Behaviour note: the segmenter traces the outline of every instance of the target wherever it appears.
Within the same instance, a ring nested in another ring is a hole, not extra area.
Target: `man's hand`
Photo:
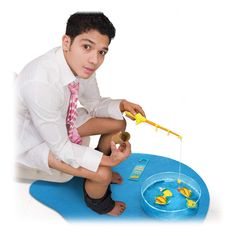
[[[135,104],[125,100],[122,100],[120,104],[120,108],[121,112],[127,111],[132,113],[134,116],[138,113],[142,113],[140,114],[145,117],[145,114],[141,106],[137,104]]]
[[[128,142],[123,143],[117,148],[115,143],[112,140],[111,144],[111,148],[112,154],[111,152],[110,159],[113,167],[119,164],[123,161],[126,160],[131,153],[131,144]]]

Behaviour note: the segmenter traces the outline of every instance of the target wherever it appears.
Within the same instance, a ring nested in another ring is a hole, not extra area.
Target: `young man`
[[[29,63],[22,71],[17,78],[17,116],[19,136],[18,162],[32,168],[44,171],[50,174],[53,169],[75,176],[85,177],[84,188],[85,201],[88,207],[100,214],[108,214],[114,216],[120,215],[126,208],[125,203],[111,200],[110,183],[122,183],[121,175],[112,172],[112,167],[117,165],[126,159],[131,154],[131,148],[128,142],[118,148],[111,141],[112,136],[118,132],[125,130],[126,124],[121,112],[128,111],[134,114],[139,112],[145,115],[143,110],[139,105],[123,100],[113,100],[109,98],[101,98],[97,84],[95,72],[103,62],[111,41],[115,35],[115,28],[106,16],[102,13],[75,13],[68,18],[66,33],[62,38],[62,47],[56,48]],[[101,134],[96,150],[81,144],[83,137]],[[77,99],[83,107],[76,109]]]

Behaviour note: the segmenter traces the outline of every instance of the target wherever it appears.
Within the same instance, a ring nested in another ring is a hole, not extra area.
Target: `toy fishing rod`
[[[143,122],[147,123],[157,128],[158,130],[158,128],[163,130],[167,132],[168,134],[172,134],[176,136],[180,139],[182,140],[182,136],[181,136],[178,134],[162,126],[147,119],[139,113],[138,112],[135,116],[131,113],[126,111],[125,114],[126,116],[135,120],[136,121],[136,125],[137,125]]]

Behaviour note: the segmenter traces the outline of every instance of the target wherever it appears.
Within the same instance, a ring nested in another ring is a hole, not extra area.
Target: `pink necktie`
[[[69,106],[67,115],[66,122],[68,133],[69,138],[72,143],[81,144],[82,142],[82,140],[75,126],[74,127],[75,123],[77,114],[77,107],[78,95],[79,83],[77,82],[73,82],[69,84],[68,87],[71,93],[70,98]]]

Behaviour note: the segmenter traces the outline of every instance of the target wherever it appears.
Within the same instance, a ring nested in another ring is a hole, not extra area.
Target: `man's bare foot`
[[[116,172],[112,172],[112,178],[111,183],[116,184],[122,184],[123,182],[123,180],[120,174]]]
[[[118,216],[122,214],[125,210],[126,208],[126,204],[124,202],[116,201],[115,200],[115,205],[113,209],[108,213],[106,214],[113,216]]]

